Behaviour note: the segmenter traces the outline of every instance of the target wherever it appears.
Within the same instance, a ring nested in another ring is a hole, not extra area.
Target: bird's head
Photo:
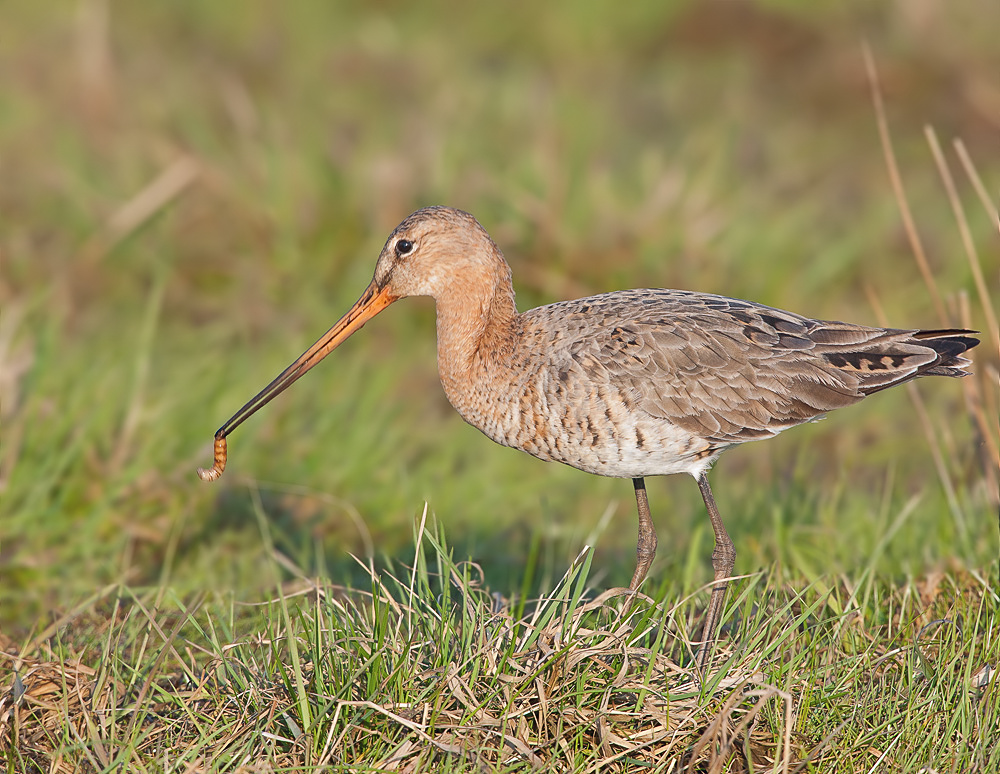
[[[428,296],[439,298],[451,293],[462,293],[462,285],[483,284],[490,276],[498,273],[509,276],[509,271],[499,249],[479,222],[469,213],[446,207],[428,207],[417,211],[400,223],[389,236],[376,264],[373,281],[379,292],[394,300],[405,296]]]
[[[357,302],[323,336],[226,422],[216,433],[216,463],[211,470],[199,472],[207,480],[217,479],[225,465],[224,440],[237,426],[300,378],[372,318],[398,299],[408,296],[428,296],[443,298],[450,294],[460,295],[485,282],[505,275],[509,284],[509,270],[499,250],[485,230],[472,215],[456,209],[444,207],[428,207],[413,213],[393,230],[379,256],[372,281]]]

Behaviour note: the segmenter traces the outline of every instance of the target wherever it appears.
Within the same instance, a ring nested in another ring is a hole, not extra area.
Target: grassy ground
[[[612,15],[597,4],[257,4],[39,4],[8,2],[0,51],[0,659],[0,746],[12,770],[297,771],[330,765],[411,770],[692,766],[696,770],[989,771],[998,768],[998,571],[997,472],[1000,347],[995,326],[1000,265],[995,215],[1000,167],[1000,58],[993,41],[999,12],[975,2],[887,5],[685,2],[624,4]],[[695,486],[680,478],[648,482],[661,545],[648,600],[632,612],[598,593],[628,581],[635,551],[632,489],[493,446],[451,412],[435,379],[432,305],[417,299],[396,306],[233,436],[227,476],[209,487],[193,471],[210,461],[212,431],[332,323],[364,287],[387,231],[417,206],[446,203],[475,212],[508,255],[521,307],[622,287],[685,287],[742,297],[822,317],[907,326],[968,325],[985,332],[972,380],[924,380],[765,443],[728,452],[712,478],[746,577],[732,597],[714,684],[694,686],[686,647],[706,599],[711,533]],[[887,168],[861,48],[871,43],[913,230],[908,232]],[[927,258],[926,277],[915,259],[914,232]],[[938,142],[954,193],[932,151]],[[425,511],[433,530],[414,530]]]

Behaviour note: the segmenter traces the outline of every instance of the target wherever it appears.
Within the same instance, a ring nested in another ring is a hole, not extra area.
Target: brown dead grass
[[[671,622],[678,608],[663,610],[646,597],[631,611],[615,589],[574,608],[568,597],[559,602],[561,613],[532,629],[537,612],[518,619],[506,605],[496,609],[465,580],[460,582],[466,616],[475,624],[447,623],[457,640],[469,632],[477,638],[464,650],[442,632],[425,629],[426,602],[380,591],[378,597],[312,584],[275,602],[294,609],[292,620],[337,621],[335,630],[294,623],[295,635],[259,620],[249,638],[220,645],[186,641],[188,664],[174,669],[159,653],[180,648],[166,623],[158,628],[168,647],[147,649],[147,662],[134,665],[101,647],[73,648],[75,656],[60,658],[48,640],[25,654],[9,639],[0,643],[0,751],[22,772],[88,772],[124,770],[261,772],[335,770],[362,771],[583,771],[798,772],[810,766],[870,765],[878,759],[894,770],[887,740],[909,734],[924,740],[927,722],[973,709],[975,734],[959,733],[982,761],[989,762],[997,710],[995,619],[982,595],[990,582],[973,574],[936,573],[880,595],[871,610],[834,614],[854,592],[840,587],[831,606],[813,607],[789,620],[775,610],[764,611],[718,650],[708,689],[674,658],[684,641]],[[107,628],[106,642],[118,642],[147,620],[127,616]],[[393,654],[401,665],[373,685],[368,665]],[[338,686],[330,664],[345,665],[354,681]],[[776,592],[771,586],[752,589],[756,601]],[[775,625],[771,618],[783,619],[760,640],[753,632]],[[296,686],[313,709],[303,714]],[[652,618],[636,613],[646,608],[663,614]],[[801,593],[785,588],[788,600]]]
[[[516,629],[508,614],[494,618],[499,624],[482,655],[483,671],[472,681],[462,664],[413,676],[415,682],[438,681],[441,688],[434,703],[390,703],[361,699],[339,700],[329,706],[331,732],[316,759],[301,740],[287,739],[286,751],[276,754],[274,742],[283,740],[281,715],[295,712],[295,698],[280,680],[258,682],[251,694],[226,695],[233,684],[221,679],[226,655],[211,658],[193,684],[188,670],[163,672],[146,695],[102,665],[92,666],[79,659],[60,660],[50,651],[21,655],[12,641],[4,639],[0,670],[0,747],[29,771],[72,772],[102,771],[115,765],[114,726],[130,728],[134,759],[172,761],[194,746],[201,752],[178,771],[211,772],[230,749],[242,749],[245,762],[236,771],[312,770],[312,766],[347,765],[342,751],[373,746],[369,738],[383,736],[386,751],[362,767],[369,770],[410,772],[436,770],[443,757],[478,770],[494,770],[526,764],[535,769],[557,770],[582,757],[588,762],[580,771],[624,771],[637,764],[657,770],[746,772],[748,756],[757,769],[787,772],[803,751],[792,747],[792,696],[767,682],[749,657],[729,669],[707,697],[691,674],[666,655],[628,644],[635,620],[608,609],[621,623],[613,629],[592,629],[582,625],[620,592],[611,591],[578,608],[570,621],[558,620],[532,634],[535,644],[506,658],[504,642],[525,635],[523,620]],[[349,615],[369,616],[368,610],[353,609],[358,599],[336,595],[326,600]],[[777,737],[761,716],[767,709],[782,720]],[[303,668],[306,684],[313,680],[315,664],[308,661]],[[358,719],[339,725],[337,718],[350,711]],[[206,740],[206,727],[221,730],[216,739]],[[385,598],[403,616],[406,612],[395,601]],[[170,701],[149,698],[169,693]]]

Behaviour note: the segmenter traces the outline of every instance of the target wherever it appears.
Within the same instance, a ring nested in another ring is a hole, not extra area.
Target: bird
[[[437,367],[445,395],[461,417],[495,442],[596,475],[632,480],[638,515],[637,559],[628,592],[637,592],[647,575],[658,547],[644,480],[648,477],[686,472],[696,480],[714,532],[713,582],[695,665],[703,675],[707,670],[736,557],[706,475],[722,452],[741,443],[768,438],[897,384],[928,375],[963,377],[970,361],[961,355],[978,344],[977,331],[894,329],[814,319],[753,302],[688,290],[634,288],[517,311],[511,270],[500,249],[475,217],[459,209],[432,205],[410,214],[391,232],[377,260],[372,281],[355,304],[320,338],[216,432],[214,467],[197,471],[204,480],[216,480],[226,467],[228,435],[392,303],[407,296],[431,296],[436,304]]]

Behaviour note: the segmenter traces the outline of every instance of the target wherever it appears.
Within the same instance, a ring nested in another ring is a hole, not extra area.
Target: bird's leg
[[[656,552],[657,542],[657,537],[650,513],[644,478],[633,478],[639,520],[637,548],[637,564],[629,588],[630,592],[637,591],[647,574]]]
[[[715,533],[715,545],[712,555],[712,561],[714,572],[714,581],[709,605],[703,629],[702,641],[695,659],[699,669],[704,674],[709,661],[715,638],[715,633],[723,608],[729,578],[735,565],[736,550],[721,520],[705,471],[698,476],[697,481]]]

